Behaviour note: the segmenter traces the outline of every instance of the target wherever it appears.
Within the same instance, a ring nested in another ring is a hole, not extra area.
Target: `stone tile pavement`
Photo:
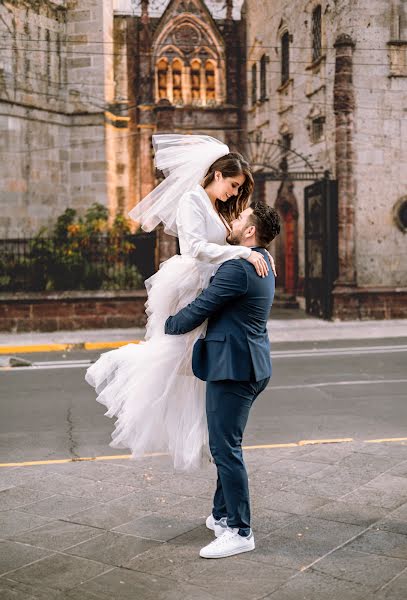
[[[213,465],[192,474],[173,474],[168,457],[147,458],[139,461],[125,459],[0,468],[0,599],[6,600],[306,600],[407,600],[407,444],[402,442],[380,443],[351,442],[246,451],[251,490],[256,551],[225,559],[208,561],[199,557],[198,550],[212,539],[212,533],[205,528],[204,521],[210,511],[215,472]]]

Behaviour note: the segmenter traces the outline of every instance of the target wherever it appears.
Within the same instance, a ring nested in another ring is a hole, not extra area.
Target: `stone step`
[[[295,296],[288,294],[277,289],[274,296],[273,307],[278,308],[288,308],[299,309],[299,303]]]

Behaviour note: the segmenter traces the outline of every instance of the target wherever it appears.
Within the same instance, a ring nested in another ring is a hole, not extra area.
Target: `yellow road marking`
[[[302,440],[298,442],[298,445],[301,446],[317,444],[333,443],[337,443],[348,442],[354,441],[353,438],[343,438],[341,439],[332,439],[312,440]]]
[[[407,441],[407,437],[402,437],[400,438],[387,438],[371,440],[365,440],[366,443],[378,443],[389,442],[393,442],[400,441],[398,442]]]
[[[83,457],[63,459],[7,463],[0,463],[0,468],[5,467],[16,467],[42,465],[71,463],[73,462],[102,461],[124,459],[130,459],[132,455],[126,454],[124,455],[112,455],[92,457]],[[344,438],[340,439],[310,440],[301,440],[297,442],[277,444],[243,446],[243,450],[269,449],[295,447],[299,447],[307,445],[314,445],[332,443],[342,443],[354,441],[354,438]],[[402,442],[407,441],[407,438],[385,438],[373,440],[361,440],[362,442],[369,443],[396,442]],[[147,458],[163,456],[169,456],[168,453],[152,453],[143,455],[143,458]]]
[[[72,344],[69,344],[53,344],[31,345],[5,346],[0,346],[0,354],[26,353],[35,352],[43,352],[58,351],[62,351],[70,349],[76,345]]]
[[[43,352],[65,351],[70,350],[94,350],[110,348],[117,348],[130,343],[137,344],[141,341],[139,340],[130,340],[126,341],[100,342],[61,343],[47,344],[0,346],[0,354],[34,353]]]
[[[247,446],[243,446],[244,450],[263,449],[281,448],[290,447],[295,447],[299,444],[295,443],[283,443],[281,444],[260,445]]]
[[[105,342],[85,342],[82,347],[86,350],[102,349],[107,348],[117,348],[131,343],[134,344],[138,344],[141,340],[131,340],[127,341]]]

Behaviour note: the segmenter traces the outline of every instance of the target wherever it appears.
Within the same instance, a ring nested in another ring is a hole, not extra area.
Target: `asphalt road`
[[[258,399],[253,408],[245,439],[246,444],[272,444],[314,439],[351,438],[358,440],[407,437],[407,338],[367,341],[275,344],[272,349],[273,363],[273,377],[268,388]],[[37,366],[0,370],[0,463],[120,454],[108,445],[114,422],[104,416],[104,407],[96,402],[94,390],[83,381],[86,364],[98,356],[98,352],[73,352],[66,354],[52,352],[48,354],[32,354],[25,356]]]

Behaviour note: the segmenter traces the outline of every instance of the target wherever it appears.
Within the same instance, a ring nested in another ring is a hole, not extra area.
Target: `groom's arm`
[[[211,283],[194,301],[180,311],[175,315],[168,318],[165,324],[165,333],[172,335],[184,334],[196,328],[208,318],[212,316],[226,304],[232,300],[246,293],[248,288],[248,278],[240,259],[227,261],[220,266]]]

